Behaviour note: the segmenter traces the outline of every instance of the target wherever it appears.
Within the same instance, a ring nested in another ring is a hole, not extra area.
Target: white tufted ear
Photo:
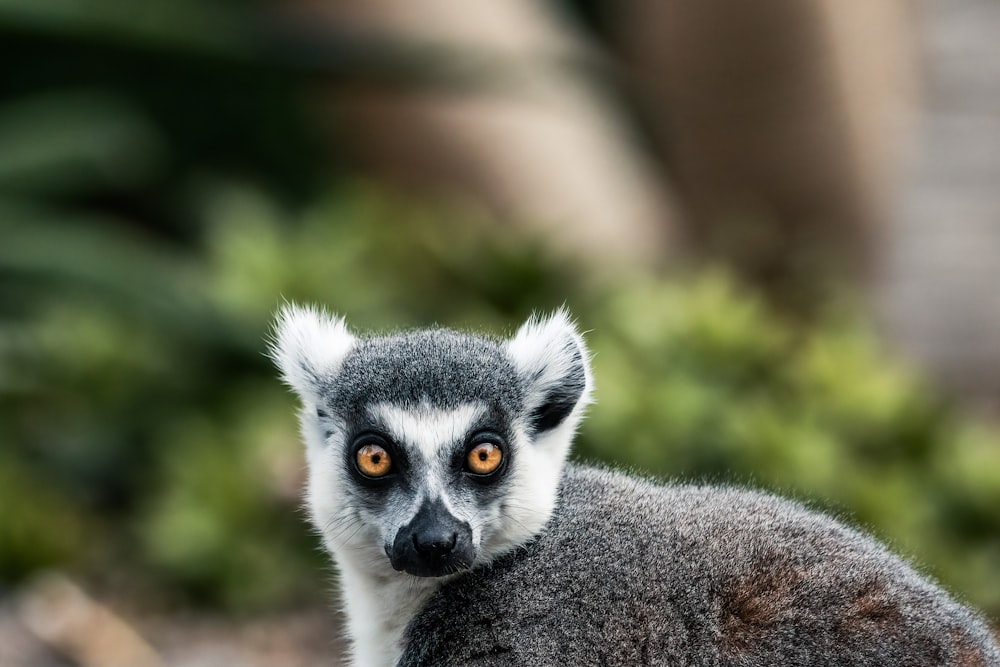
[[[589,402],[592,383],[588,352],[581,336],[565,310],[560,309],[548,317],[532,316],[507,344],[507,351],[524,383],[525,393],[525,407],[531,429],[536,434],[551,430],[563,424],[571,414],[578,420],[584,406]]]
[[[273,340],[269,351],[284,380],[306,403],[319,404],[323,387],[336,373],[344,358],[352,348],[356,339],[348,330],[344,320],[316,307],[287,304],[276,315],[273,327]]]

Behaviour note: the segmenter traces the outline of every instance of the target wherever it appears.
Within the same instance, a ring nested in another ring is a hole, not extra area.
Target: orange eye
[[[357,466],[361,473],[369,477],[376,478],[384,476],[391,470],[392,464],[391,458],[387,450],[378,444],[366,444],[357,451],[356,458]]]
[[[503,458],[502,450],[494,444],[486,442],[477,445],[469,451],[466,461],[467,467],[470,472],[480,475],[486,475],[492,473],[497,470]]]

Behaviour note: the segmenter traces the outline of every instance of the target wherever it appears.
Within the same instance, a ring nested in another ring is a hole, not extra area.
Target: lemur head
[[[528,541],[541,530],[553,510],[560,474],[591,389],[590,371],[584,342],[564,311],[527,321],[511,340],[498,340],[436,328],[360,339],[350,333],[343,320],[312,308],[288,305],[277,316],[272,354],[285,380],[301,398],[300,423],[309,465],[308,502],[311,518],[335,558],[349,558],[375,572],[397,570],[420,576],[442,576],[483,563]]]

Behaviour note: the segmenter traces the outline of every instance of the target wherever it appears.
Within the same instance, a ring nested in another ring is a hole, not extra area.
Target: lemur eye
[[[466,465],[469,471],[478,475],[487,475],[496,471],[499,467],[503,459],[502,449],[493,443],[487,442],[483,442],[473,447],[468,453],[466,459]]]
[[[356,455],[356,461],[358,469],[363,475],[373,478],[377,478],[382,477],[389,473],[392,467],[392,460],[387,450],[380,445],[373,443],[369,443],[358,449]]]

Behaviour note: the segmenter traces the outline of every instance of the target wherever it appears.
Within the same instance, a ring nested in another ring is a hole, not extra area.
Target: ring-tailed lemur
[[[727,488],[659,485],[615,473],[564,464],[590,394],[591,376],[585,343],[565,313],[530,320],[508,341],[436,329],[356,339],[341,320],[316,309],[288,306],[277,317],[272,354],[285,380],[301,398],[300,422],[309,466],[307,499],[311,518],[336,563],[355,665],[718,665],[1000,665],[1000,653],[982,621],[871,539],[799,504],[756,492]]]

